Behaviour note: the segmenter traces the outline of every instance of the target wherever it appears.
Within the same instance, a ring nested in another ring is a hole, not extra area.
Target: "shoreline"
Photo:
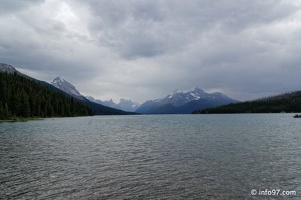
[[[11,119],[0,119],[0,123],[9,122],[26,122],[36,120],[43,120],[43,118],[15,118]]]

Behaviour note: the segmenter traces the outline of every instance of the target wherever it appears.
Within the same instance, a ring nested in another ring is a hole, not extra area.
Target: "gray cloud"
[[[30,6],[34,6],[33,5],[42,3],[45,0],[21,0],[23,1],[17,0],[1,0],[0,5],[0,15],[2,14],[6,14],[12,12],[16,12],[21,10],[26,9]]]
[[[3,29],[0,33],[0,61],[11,64],[48,81],[59,75],[73,83],[82,93],[104,99],[112,98],[117,99],[122,97],[140,101],[156,98],[168,93],[176,88],[189,88],[196,85],[210,91],[221,91],[235,98],[243,100],[299,89],[298,75],[300,71],[299,67],[301,60],[299,54],[301,47],[301,18],[300,1],[293,0],[239,1],[235,0],[225,1],[194,0],[188,1],[158,0],[133,0],[129,1],[117,0],[110,1],[98,0],[77,1],[65,0],[52,0],[40,1],[23,1],[18,5],[16,1],[0,1],[0,25]]]
[[[138,57],[151,57],[177,50],[183,50],[183,46],[189,46],[194,44],[198,38],[204,36],[210,39],[226,34],[231,35],[239,33],[247,29],[251,26],[256,26],[265,25],[285,18],[298,11],[298,7],[294,6],[290,3],[286,3],[282,1],[245,1],[241,2],[233,1],[217,1],[198,0],[189,2],[177,1],[138,1],[130,1],[130,3],[123,1],[87,1],[95,18],[91,21],[90,29],[97,38],[100,45],[105,45],[111,47],[123,57],[127,58]],[[220,31],[214,33],[214,29]],[[210,32],[216,34],[211,36]]]

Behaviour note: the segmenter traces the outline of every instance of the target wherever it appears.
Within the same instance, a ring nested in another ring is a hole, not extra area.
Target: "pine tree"
[[[30,109],[29,98],[27,94],[25,93],[23,93],[22,104],[22,110],[21,114],[23,114],[20,116],[27,118],[30,116]]]
[[[4,112],[4,117],[6,118],[10,118],[11,117],[11,113],[8,107],[8,105],[9,104],[5,103]]]
[[[3,105],[2,107],[2,102],[0,102],[0,119],[5,119],[4,110]]]
[[[20,116],[21,112],[21,98],[19,92],[15,92],[13,95],[12,93],[10,105],[10,109],[15,116]]]

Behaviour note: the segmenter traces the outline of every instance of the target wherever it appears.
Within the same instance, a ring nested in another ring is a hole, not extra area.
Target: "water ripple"
[[[301,128],[300,122],[287,114],[269,115],[164,115],[138,116],[109,116],[77,118],[52,119],[22,123],[0,123],[0,199],[260,199],[260,196],[250,196],[251,189],[270,189],[297,190],[297,195],[291,198],[300,198],[301,172],[301,136],[299,132]]]

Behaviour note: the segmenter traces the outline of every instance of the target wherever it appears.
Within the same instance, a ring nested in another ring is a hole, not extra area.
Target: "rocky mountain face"
[[[76,96],[83,96],[80,93],[72,84],[60,77],[56,77],[52,82],[51,84],[61,90],[71,95]]]
[[[147,101],[140,106],[135,112],[146,114],[175,114],[177,113],[182,114],[186,114],[190,113],[195,110],[218,106],[238,102],[238,101],[218,92],[212,93],[207,93],[197,87],[195,87],[189,90],[176,90],[172,93],[163,98],[152,100]]]

